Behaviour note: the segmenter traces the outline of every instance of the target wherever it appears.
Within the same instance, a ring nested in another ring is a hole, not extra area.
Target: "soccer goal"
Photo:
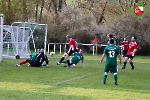
[[[35,52],[36,52],[37,49],[44,48],[42,49],[46,50],[47,28],[47,24],[27,23],[29,22],[13,22],[11,25],[11,26],[4,25],[3,46],[3,56],[7,58],[15,58],[17,54],[18,56],[19,54],[20,58],[29,58],[29,56],[32,51]]]
[[[2,57],[3,47],[3,26],[4,18],[3,14],[0,14],[0,63],[2,61]]]

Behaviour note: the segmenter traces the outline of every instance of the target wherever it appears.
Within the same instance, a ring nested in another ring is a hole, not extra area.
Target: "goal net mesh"
[[[10,26],[5,26],[4,24],[3,35],[4,36],[3,43],[3,57],[10,58],[15,58],[16,55],[19,55],[21,59],[22,58],[29,58],[30,52],[31,54],[31,48],[35,53],[36,51],[36,41],[40,41],[41,39],[43,46],[42,44],[41,48],[44,48],[45,34],[43,33],[42,35],[43,37],[40,36],[40,40],[38,40],[38,34],[41,34],[40,30],[41,32],[42,30],[40,29],[46,26],[43,23],[43,25],[31,23],[25,22],[15,22]],[[45,27],[44,29],[45,32]]]

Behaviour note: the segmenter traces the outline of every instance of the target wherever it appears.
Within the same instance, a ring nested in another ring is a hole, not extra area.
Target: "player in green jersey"
[[[75,67],[81,60],[82,66],[82,67],[86,67],[84,65],[84,58],[82,54],[83,54],[83,52],[80,48],[79,52],[75,52],[73,57],[71,58],[70,59],[70,66],[63,66],[66,67]],[[63,60],[62,63],[66,63],[66,60]]]
[[[106,47],[105,48],[103,54],[101,58],[100,63],[100,65],[105,57],[106,56],[107,56],[105,64],[104,73],[103,80],[103,84],[107,84],[106,83],[107,76],[110,70],[111,68],[111,70],[114,74],[115,85],[119,84],[118,83],[118,78],[116,66],[117,68],[117,54],[120,61],[120,65],[121,63],[121,55],[120,55],[118,47],[114,45],[114,40],[112,40],[114,39],[110,40],[110,45]]]
[[[113,38],[113,35],[114,34],[109,34],[105,35],[107,36],[109,40],[108,39],[107,46],[111,45],[110,44],[110,40],[112,40],[112,38],[114,40],[114,44],[116,47],[117,45],[117,43],[115,39],[114,39]],[[110,68],[110,73],[113,74],[113,73]],[[117,72],[118,70],[118,64],[116,68],[117,68]]]

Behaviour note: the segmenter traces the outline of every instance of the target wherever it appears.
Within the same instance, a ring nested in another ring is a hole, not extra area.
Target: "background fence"
[[[104,48],[107,46],[102,44],[95,45],[97,44],[88,44],[78,43],[78,48],[83,50],[84,52],[89,53],[93,53],[91,54],[95,55],[95,53],[99,53],[100,54],[101,53],[102,55]],[[48,48],[47,52],[48,54],[53,51],[54,52],[59,51],[60,55],[61,54],[67,51],[68,45],[68,43],[48,43]],[[117,46],[121,48],[120,49],[122,52],[121,47],[121,46]]]

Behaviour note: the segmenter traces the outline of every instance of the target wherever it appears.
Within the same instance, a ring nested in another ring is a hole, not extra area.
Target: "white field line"
[[[92,75],[99,73],[101,71],[97,71],[99,72],[91,73],[84,75],[73,78],[59,82],[56,82],[55,85],[63,84],[64,83],[72,81],[86,77]]]

